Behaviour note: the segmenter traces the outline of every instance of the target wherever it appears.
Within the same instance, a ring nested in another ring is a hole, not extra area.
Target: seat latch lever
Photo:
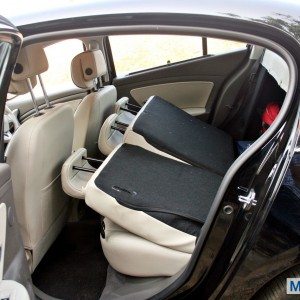
[[[242,203],[243,203],[243,209],[247,211],[253,206],[256,206],[257,204],[257,200],[255,200],[256,194],[254,190],[255,189],[250,189],[250,191],[248,191],[247,195],[239,195],[238,197],[238,201]]]

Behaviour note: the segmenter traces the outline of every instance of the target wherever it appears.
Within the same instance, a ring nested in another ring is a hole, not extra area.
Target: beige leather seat
[[[193,252],[196,241],[206,220],[224,175],[219,173],[226,172],[226,167],[234,160],[232,139],[224,132],[194,118],[160,98],[152,98],[140,111],[135,119],[127,128],[125,135],[124,143],[115,148],[89,180],[85,189],[85,203],[105,218],[105,225],[102,230],[101,241],[104,254],[111,265],[120,272],[132,276],[168,276],[176,274],[186,265]],[[134,137],[129,144],[126,133]],[[213,151],[215,143],[219,152],[215,155]],[[185,147],[181,145],[183,139]],[[164,153],[164,147],[168,150]]]
[[[121,227],[107,218],[104,219],[105,229],[105,238],[101,237],[102,248],[106,258],[114,269],[121,273],[139,277],[166,276],[172,276],[184,268],[190,259],[193,247],[188,251],[179,251],[176,249],[160,245],[159,243],[148,240]]]
[[[98,144],[98,140],[100,129],[104,121],[113,111],[117,98],[116,87],[109,85],[96,89],[96,80],[107,73],[106,63],[103,55],[100,50],[92,50],[81,53],[74,57],[71,64],[72,79],[75,85],[81,88],[91,90],[91,93],[86,96],[79,105],[74,115],[75,121],[75,125],[73,149],[75,151],[80,148],[86,148],[89,156],[96,157],[99,155]]]
[[[60,176],[63,163],[71,155],[74,129],[74,119],[72,107],[60,105],[43,111],[38,116],[34,116],[20,126],[11,139],[6,152],[7,161],[11,168],[13,189],[17,218],[20,225],[22,237],[28,258],[33,271],[59,233],[66,221],[69,199],[62,189]],[[13,84],[9,90],[18,94],[28,92],[29,88],[24,82],[28,79],[46,71],[48,67],[47,59],[42,48],[29,46],[21,50],[13,77]],[[36,79],[30,81],[35,85]]]

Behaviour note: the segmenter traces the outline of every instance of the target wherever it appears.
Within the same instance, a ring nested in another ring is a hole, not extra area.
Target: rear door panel
[[[194,115],[202,115],[202,119],[207,119],[210,115],[219,93],[223,84],[245,61],[248,57],[248,52],[246,48],[245,50],[236,51],[220,55],[203,57],[147,70],[130,74],[121,78],[114,78],[113,83],[117,89],[119,97],[124,96],[129,97],[132,101],[141,105],[145,101],[152,95],[158,95]]]
[[[130,93],[133,98],[138,104],[142,106],[149,97],[153,95],[158,95],[164,99],[177,106],[183,109],[193,115],[197,116],[206,113],[206,106],[212,90],[214,85],[214,82],[202,81],[188,81],[186,82],[176,82],[153,85],[132,89]]]

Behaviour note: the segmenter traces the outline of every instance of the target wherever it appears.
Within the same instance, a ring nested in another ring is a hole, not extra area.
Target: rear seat
[[[123,144],[115,149],[91,178],[86,186],[85,197],[86,204],[103,216],[132,234],[145,240],[144,244],[140,239],[138,251],[142,253],[148,253],[147,244],[153,243],[166,251],[169,250],[173,253],[170,259],[161,260],[160,267],[149,275],[149,270],[145,269],[145,260],[141,254],[139,259],[132,257],[135,262],[129,269],[122,269],[119,265],[120,258],[111,259],[107,257],[111,265],[120,272],[134,276],[146,276],[173,275],[181,269],[173,269],[173,274],[167,273],[169,268],[163,266],[172,264],[172,257],[176,261],[184,254],[184,266],[194,249],[196,239],[205,221],[213,200],[221,181],[222,177],[207,170],[195,167],[185,163],[162,156],[133,145]],[[103,234],[101,239],[104,252],[109,243]],[[137,251],[135,244],[128,244],[126,249],[131,249],[133,254]],[[113,247],[117,252],[122,244],[115,243]],[[153,254],[159,257],[158,253]]]
[[[120,110],[119,100],[116,104],[118,112],[108,117],[101,129],[98,144],[100,150],[103,154],[108,155],[117,146],[123,142],[139,146],[159,154],[169,157],[171,156],[195,166],[208,169],[217,174],[224,175],[234,159],[234,151],[232,138],[227,134],[219,129],[199,120],[157,96],[154,96],[149,99],[136,116]],[[129,124],[124,135],[115,129],[117,125],[117,121]],[[127,104],[126,98],[122,98],[120,102]]]
[[[124,138],[125,143],[115,148],[87,183],[85,190],[85,200],[88,205],[100,214],[105,217],[101,241],[104,252],[111,266],[122,273],[133,276],[171,276],[180,271],[188,262],[194,249],[196,240],[205,221],[213,201],[224,175],[234,159],[233,140],[226,133],[191,116],[158,97],[151,97],[127,129]]]
[[[134,120],[127,129],[124,136],[124,142],[140,146],[151,151],[157,151],[168,154],[186,162],[194,166],[207,169],[219,175],[224,175],[234,160],[234,151],[232,138],[226,133],[219,129],[199,120],[157,96],[152,96],[146,103],[139,112]]]

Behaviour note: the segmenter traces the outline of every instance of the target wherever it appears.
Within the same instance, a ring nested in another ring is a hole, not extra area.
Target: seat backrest
[[[75,125],[73,147],[73,152],[80,148],[86,148],[89,156],[96,157],[99,155],[98,140],[100,129],[104,121],[113,111],[117,96],[116,88],[112,85],[107,85],[103,87],[97,88],[96,80],[107,73],[106,63],[101,50],[89,50],[81,53],[74,57],[71,64],[72,77],[74,84],[81,88],[90,90],[90,92],[81,102],[77,108],[74,116],[75,120]]]
[[[74,117],[72,107],[58,105],[48,109],[43,110],[38,116],[34,116],[21,125],[13,136],[6,150],[7,161],[11,168],[12,180],[17,217],[20,226],[25,248],[30,251],[32,267],[34,269],[57,236],[66,221],[68,203],[69,197],[63,192],[60,177],[61,167],[72,151],[72,147],[74,128]],[[47,70],[48,64],[42,48],[38,50],[40,55],[36,56],[29,50],[25,48],[19,57],[17,64],[22,72],[13,76],[15,91],[19,91],[18,82],[22,85],[22,91],[26,92],[23,82]],[[36,67],[34,61],[37,56],[39,60]]]

